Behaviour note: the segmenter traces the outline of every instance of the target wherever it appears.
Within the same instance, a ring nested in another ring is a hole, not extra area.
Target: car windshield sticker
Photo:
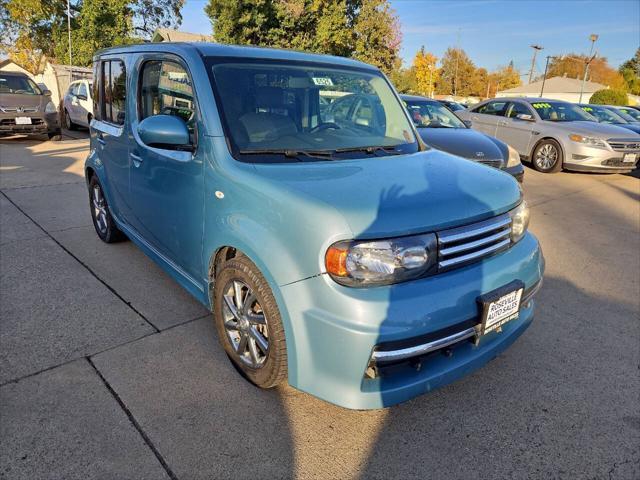
[[[589,112],[593,111],[593,108],[591,107],[582,107],[583,110],[587,112]]]
[[[551,105],[548,103],[535,103],[533,104],[532,104],[534,108],[538,109],[551,108]]]
[[[330,77],[312,77],[312,79],[315,85],[322,86],[333,86],[333,83]]]

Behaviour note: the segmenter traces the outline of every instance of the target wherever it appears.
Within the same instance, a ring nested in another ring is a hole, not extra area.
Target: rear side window
[[[140,84],[139,111],[140,120],[158,114],[178,116],[183,119],[187,125],[193,141],[195,118],[195,110],[193,88],[188,72],[178,63],[173,61],[160,61],[152,60],[143,64]]]
[[[481,114],[501,116],[505,116],[504,115],[505,106],[507,102],[503,101],[493,101],[479,107],[474,110],[474,112]]]
[[[102,120],[118,125],[123,125],[125,117],[126,83],[126,74],[123,62],[119,60],[102,61],[102,106],[101,110]]]

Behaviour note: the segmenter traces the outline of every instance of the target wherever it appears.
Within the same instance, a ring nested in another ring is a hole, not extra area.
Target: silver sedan
[[[578,106],[567,102],[538,98],[496,98],[480,103],[469,110],[456,112],[460,118],[471,121],[473,128],[496,137],[516,149],[523,159],[530,161],[536,170],[546,173],[558,172],[562,169],[593,172],[628,172],[636,168],[640,155],[640,135],[629,130],[617,126],[598,123]]]

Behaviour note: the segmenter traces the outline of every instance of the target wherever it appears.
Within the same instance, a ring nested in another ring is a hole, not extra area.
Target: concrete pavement
[[[285,386],[269,391],[258,390],[239,377],[220,348],[208,313],[130,242],[106,246],[97,239],[90,222],[82,166],[87,148],[86,138],[47,142],[14,138],[0,141],[0,478],[132,478],[324,478],[640,478],[640,234],[640,180],[635,176],[570,174],[542,175],[527,168],[524,187],[533,211],[531,229],[540,238],[548,265],[534,324],[507,352],[478,372],[454,384],[391,409],[362,412],[343,410]]]

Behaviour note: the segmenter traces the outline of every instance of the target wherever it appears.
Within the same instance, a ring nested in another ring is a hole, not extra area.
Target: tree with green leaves
[[[96,49],[138,41],[149,37],[157,27],[176,27],[182,22],[180,12],[185,0],[70,0],[73,63],[79,65],[88,65]],[[38,58],[45,56],[56,59],[62,63],[68,63],[67,0],[0,0],[0,26],[2,31],[0,47],[25,68],[40,68]]]
[[[626,92],[622,90],[610,89],[603,89],[601,90],[595,91],[588,102],[592,104],[613,105],[622,105],[620,106],[628,105],[629,100]]]
[[[635,53],[634,57],[628,60],[621,65],[618,71],[621,74],[625,81],[628,92],[634,95],[640,95],[640,48],[638,48]]]
[[[222,43],[290,48],[320,53],[351,57],[376,65],[386,72],[393,71],[399,49],[401,36],[397,17],[390,7],[388,0],[209,0],[204,12],[211,19],[214,39]]]

